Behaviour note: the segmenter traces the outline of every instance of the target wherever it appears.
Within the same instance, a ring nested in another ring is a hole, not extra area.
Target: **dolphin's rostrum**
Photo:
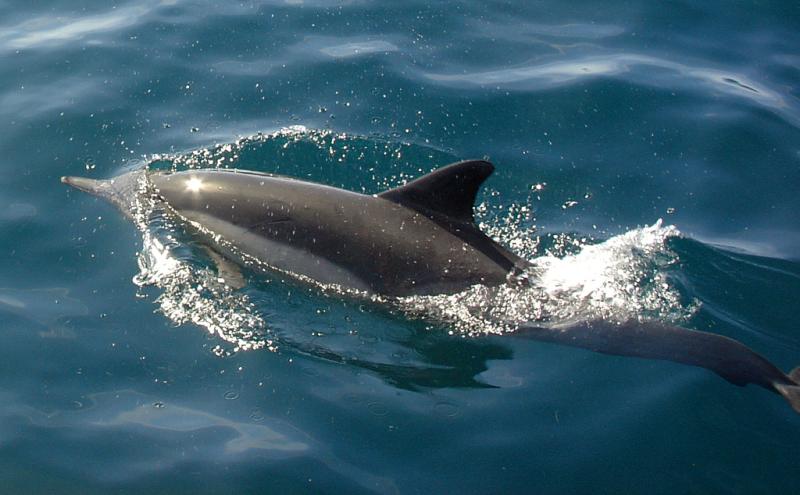
[[[457,292],[476,284],[495,286],[517,280],[516,274],[525,270],[527,262],[490,239],[473,222],[473,202],[482,183],[495,169],[491,163],[478,160],[453,163],[397,188],[373,196],[291,178],[238,170],[207,169],[166,172],[138,170],[105,181],[65,176],[61,181],[112,202],[129,216],[143,176],[155,194],[179,216],[211,234],[212,247],[239,261],[242,256],[257,260],[264,266],[321,283],[381,296],[425,295]],[[708,368],[735,385],[753,383],[780,394],[800,413],[800,367],[787,375],[763,357],[737,341],[722,336],[651,322],[630,321],[620,324],[602,320],[547,327],[523,324],[515,334],[525,337],[579,347],[603,353],[666,360]]]

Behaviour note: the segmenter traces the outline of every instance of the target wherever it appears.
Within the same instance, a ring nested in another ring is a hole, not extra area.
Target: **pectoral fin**
[[[234,289],[242,289],[246,284],[246,280],[239,266],[218,253],[209,247],[205,247],[205,251],[214,263],[219,277],[224,280],[225,284]]]

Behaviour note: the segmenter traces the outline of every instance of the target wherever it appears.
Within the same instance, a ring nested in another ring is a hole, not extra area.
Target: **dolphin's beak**
[[[61,177],[61,182],[77,189],[106,200],[117,206],[125,215],[130,217],[132,208],[138,193],[140,184],[140,180],[145,172],[144,168],[128,172],[110,179],[98,180],[83,177],[67,176]]]
[[[69,176],[65,176],[61,178],[61,182],[91,194],[97,194],[101,186],[104,181],[100,181],[88,178]]]

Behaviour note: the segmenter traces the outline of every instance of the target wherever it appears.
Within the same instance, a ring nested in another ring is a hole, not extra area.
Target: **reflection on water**
[[[90,43],[92,34],[111,33],[140,23],[144,17],[159,7],[176,3],[176,0],[151,0],[119,6],[99,14],[78,16],[44,15],[0,28],[0,47],[8,50],[54,48],[61,48],[64,44],[80,40]]]
[[[345,39],[339,38],[334,38],[312,37],[305,40],[302,45],[305,50],[316,50],[327,56],[335,58],[348,58],[375,53],[380,53],[395,52],[400,49],[394,44],[388,41],[380,39],[358,38]]]
[[[276,456],[287,457],[307,451],[310,447],[304,435],[284,423],[259,415],[258,422],[248,421],[237,421],[199,409],[163,402],[157,397],[146,395],[130,390],[121,390],[91,394],[79,402],[74,400],[69,408],[53,410],[46,412],[20,405],[5,409],[4,417],[23,415],[34,425],[49,428],[77,428],[89,431],[96,429],[111,431],[129,430],[138,436],[164,438],[167,433],[186,437],[205,436],[206,441],[199,441],[192,454],[198,460],[212,461],[223,456],[238,455],[252,449],[266,451]],[[186,461],[186,452],[167,463],[153,461],[149,466],[149,470],[169,469],[176,463]],[[156,458],[163,455],[156,446],[153,453]]]
[[[73,105],[85,103],[89,99],[99,99],[109,95],[102,82],[80,77],[67,77],[56,82],[38,81],[30,82],[18,91],[3,94],[0,98],[0,114],[13,118],[29,119],[47,115],[57,110],[62,110]]]
[[[252,449],[262,450],[283,456],[301,453],[309,449],[309,445],[300,440],[296,432],[293,438],[268,426],[271,421],[261,417],[258,424],[247,422],[238,422],[200,410],[164,403],[147,396],[128,391],[121,391],[90,396],[95,411],[102,411],[102,415],[89,421],[90,424],[108,428],[143,428],[147,430],[156,430],[153,434],[158,434],[158,429],[173,432],[190,433],[213,428],[231,430],[231,438],[218,446],[210,445],[205,446],[211,450],[209,458],[224,455],[240,454]]]
[[[388,492],[397,491],[392,482],[363,471],[337,458],[304,433],[286,422],[269,417],[257,409],[245,420],[237,420],[201,408],[163,401],[157,397],[127,389],[91,394],[67,408],[44,411],[20,404],[18,400],[4,402],[0,407],[0,425],[22,418],[31,426],[49,430],[50,435],[73,435],[77,432],[88,441],[99,434],[110,447],[116,438],[124,437],[128,443],[136,443],[140,448],[118,452],[111,458],[89,454],[78,463],[72,455],[51,457],[47,460],[63,469],[108,482],[119,482],[129,479],[169,473],[178,466],[190,464],[209,466],[255,457],[276,462],[303,456],[317,459],[331,470],[363,487]],[[83,441],[79,439],[71,447],[80,450]],[[13,435],[4,438],[7,442]]]
[[[0,288],[0,314],[9,313],[35,323],[45,328],[38,333],[43,337],[74,337],[74,333],[62,325],[69,317],[82,316],[89,314],[87,306],[79,300],[69,296],[69,290],[64,288],[25,289]]]
[[[14,202],[6,205],[0,203],[0,220],[5,221],[15,221],[26,220],[36,216],[39,210],[34,205],[22,202]]]
[[[466,69],[455,70],[451,73],[426,72],[421,75],[437,84],[458,87],[473,85],[496,86],[518,90],[542,90],[600,76],[622,76],[626,79],[654,86],[671,88],[691,86],[696,88],[698,84],[706,85],[711,89],[736,97],[748,99],[765,107],[785,113],[790,109],[790,100],[780,92],[753,80],[745,75],[709,67],[695,66],[647,55],[623,53],[619,54],[595,55],[562,59],[557,61],[478,71]]]

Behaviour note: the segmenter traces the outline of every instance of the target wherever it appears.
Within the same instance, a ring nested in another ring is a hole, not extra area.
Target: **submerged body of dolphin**
[[[128,214],[145,173],[148,186],[176,213],[209,234],[215,248],[237,259],[255,259],[267,267],[327,284],[383,296],[453,293],[477,284],[492,286],[508,283],[516,272],[523,272],[528,263],[487,237],[473,221],[473,203],[480,186],[494,168],[486,161],[465,161],[446,166],[400,187],[375,195],[366,195],[314,183],[255,172],[227,170],[191,170],[173,173],[139,170],[105,181],[73,177],[62,177],[63,182],[111,201]],[[668,326],[660,323],[631,321],[621,324],[595,320],[558,327],[521,326],[517,335],[613,354],[668,360],[710,369],[735,385],[756,384],[782,395],[800,413],[800,367],[786,375],[767,360],[737,341],[717,335]]]

